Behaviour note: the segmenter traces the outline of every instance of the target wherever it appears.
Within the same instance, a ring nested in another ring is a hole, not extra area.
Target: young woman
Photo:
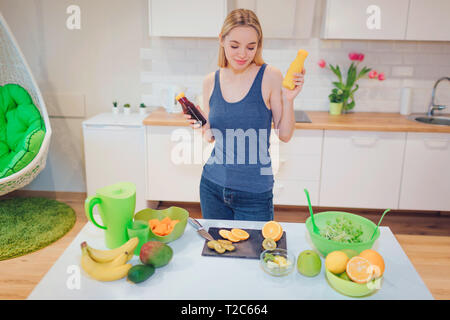
[[[263,221],[273,220],[273,177],[269,152],[269,140],[272,124],[276,133],[281,141],[288,142],[294,133],[295,125],[293,101],[302,89],[305,71],[295,75],[294,81],[296,86],[292,91],[282,87],[283,76],[279,70],[264,63],[262,56],[263,35],[257,16],[250,10],[238,9],[233,11],[227,16],[219,36],[220,43],[218,64],[220,69],[206,76],[203,82],[203,113],[208,122],[201,128],[204,138],[215,145],[208,162],[204,165],[200,185],[200,203],[203,217],[207,219],[254,220]],[[195,130],[200,128],[188,114],[184,116]]]

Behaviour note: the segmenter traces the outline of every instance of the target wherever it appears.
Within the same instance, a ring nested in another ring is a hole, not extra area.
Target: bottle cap
[[[176,97],[177,102],[178,101],[182,98],[185,97],[184,92],[179,93]]]
[[[308,51],[301,49],[299,51],[298,49],[297,55],[301,55],[307,57],[308,55]]]

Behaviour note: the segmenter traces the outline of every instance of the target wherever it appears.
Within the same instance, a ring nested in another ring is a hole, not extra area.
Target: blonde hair
[[[264,62],[262,55],[263,35],[261,26],[258,19],[256,15],[253,11],[246,9],[235,9],[229,13],[225,20],[221,30],[221,36],[223,40],[233,28],[241,26],[248,26],[252,27],[256,30],[258,37],[257,50],[254,59],[255,64],[259,66],[265,63]],[[224,47],[220,46],[219,47],[218,66],[222,68],[227,66],[228,62],[226,58],[225,53]]]

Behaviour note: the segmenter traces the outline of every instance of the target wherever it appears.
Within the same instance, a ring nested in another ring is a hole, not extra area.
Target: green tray
[[[330,286],[340,293],[352,297],[361,297],[369,295],[373,293],[379,289],[381,285],[382,278],[377,279],[365,284],[356,283],[348,280],[343,279],[329,271],[329,270],[325,268],[326,277]]]
[[[169,235],[165,236],[160,236],[153,233],[151,229],[149,231],[149,241],[159,241],[164,243],[168,243],[173,241],[177,239],[183,235],[187,223],[187,219],[189,216],[189,212],[182,208],[173,206],[166,209],[161,210],[151,209],[150,208],[144,209],[136,213],[133,220],[140,220],[148,222],[151,219],[155,219],[161,220],[166,217],[168,217],[173,220],[177,219],[179,221],[174,227],[173,231]]]

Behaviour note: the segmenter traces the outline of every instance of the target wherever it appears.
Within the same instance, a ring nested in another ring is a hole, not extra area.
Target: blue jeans
[[[239,220],[264,221],[268,221],[273,220],[274,215],[273,200],[273,194],[272,190],[261,193],[254,193],[230,189],[216,184],[202,176],[200,183],[200,202],[203,219],[210,219]]]

